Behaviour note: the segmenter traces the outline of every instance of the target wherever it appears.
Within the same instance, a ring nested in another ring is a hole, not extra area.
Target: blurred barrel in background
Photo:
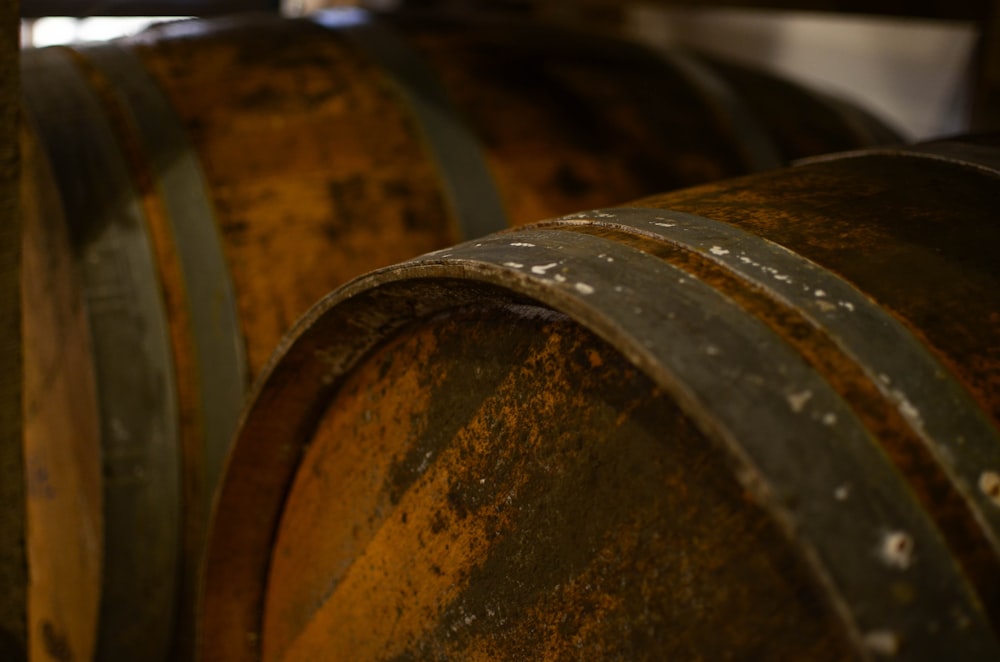
[[[27,543],[30,578],[27,610],[31,627],[28,654],[31,659],[86,659],[94,647],[99,602],[102,555],[101,461],[102,455],[90,340],[78,276],[64,218],[47,161],[30,135],[21,134],[21,195],[22,243],[21,283],[23,302],[23,431],[24,465],[27,489]],[[10,659],[22,658],[12,653]]]
[[[26,118],[54,183],[31,182],[29,204],[57,206],[65,216],[69,251],[79,277],[77,297],[54,305],[69,316],[85,311],[88,336],[72,340],[92,349],[93,366],[65,365],[66,369],[92,371],[102,456],[103,534],[97,658],[150,659],[163,656],[177,627],[189,633],[190,606],[206,514],[248,385],[292,322],[323,294],[358,274],[504,227],[785,163],[788,159],[894,139],[893,133],[864,113],[764,75],[687,54],[657,55],[635,45],[571,31],[498,20],[398,17],[375,20],[368,14],[348,9],[292,22],[264,16],[166,24],[125,42],[24,52],[22,62]],[[73,484],[65,481],[56,491],[74,494]]]
[[[235,442],[210,534],[201,627],[203,659],[728,659],[991,659],[997,657],[1000,619],[1000,252],[1000,144],[988,139],[856,152],[495,234],[366,275],[334,292],[298,323],[258,385]]]

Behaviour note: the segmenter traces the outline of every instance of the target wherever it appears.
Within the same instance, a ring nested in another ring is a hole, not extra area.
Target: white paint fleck
[[[427,469],[430,460],[433,454],[433,451],[428,451],[425,455],[417,469],[417,472],[421,474]]]
[[[480,243],[477,243],[473,246],[476,247],[480,247],[484,244]]]
[[[614,262],[614,258],[610,256],[606,256],[606,261],[610,263]]]
[[[791,279],[788,275],[777,273],[773,275],[774,279],[781,281],[791,283],[792,281]]]
[[[899,653],[901,645],[901,640],[898,634],[889,630],[873,630],[865,634],[863,638],[865,646],[873,653],[884,656],[894,656]]]
[[[486,480],[485,478],[481,478],[479,481],[480,484],[485,484]]]
[[[740,256],[739,258],[743,263],[748,264],[754,264],[754,261],[750,258],[746,256]]]
[[[620,285],[617,285],[613,287],[614,291],[619,293],[623,292],[624,288]]]
[[[704,350],[704,353],[709,356],[718,356],[721,354],[721,350],[717,347],[713,345],[707,345]]]
[[[910,535],[902,531],[890,531],[883,536],[879,550],[879,556],[888,566],[904,570],[909,568],[913,560],[914,542]]]
[[[557,273],[553,275],[553,279],[557,282],[561,283],[566,281],[566,277],[561,274]]]
[[[825,425],[830,426],[837,424],[837,419],[836,415],[832,412],[828,412],[822,416],[821,422]]]
[[[714,255],[723,256],[729,254],[730,252],[729,250],[718,246],[713,245],[708,251]]]
[[[850,312],[854,312],[855,308],[855,307],[851,302],[845,301],[839,301],[839,305],[844,308]]]
[[[511,245],[509,246],[519,247],[535,247],[536,245],[532,243],[524,242],[513,242],[509,244]]]
[[[845,501],[849,498],[850,494],[850,485],[845,483],[835,488],[834,493],[834,498],[839,501]]]
[[[503,265],[504,266],[515,268],[519,268],[517,269],[523,268],[524,265],[520,263],[514,262],[504,262]]]
[[[800,413],[804,408],[808,401],[812,398],[813,394],[810,390],[805,390],[798,393],[792,393],[787,395],[787,400],[793,412]]]
[[[918,426],[924,425],[919,410],[898,390],[892,394],[899,400],[898,409],[901,414],[911,423]]]
[[[595,289],[590,285],[582,282],[578,282],[573,286],[578,292],[585,295],[589,295],[594,293]]]
[[[891,378],[886,374],[883,373],[879,374],[879,379],[886,385],[890,385],[891,383]]]
[[[558,262],[554,262],[549,264],[541,265],[536,265],[531,267],[531,272],[535,274],[541,275],[545,275],[546,271],[558,265]]]
[[[814,294],[817,298],[821,298],[827,296],[825,291],[821,289],[815,289]]]
[[[994,504],[1000,506],[1000,473],[993,471],[985,471],[980,474],[978,483],[980,490],[990,498]]]
[[[675,223],[653,222],[652,224],[660,227],[669,228],[675,227],[676,225]]]

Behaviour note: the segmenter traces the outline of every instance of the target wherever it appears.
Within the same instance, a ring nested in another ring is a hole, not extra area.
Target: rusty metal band
[[[761,237],[710,219],[672,210],[625,208],[571,215],[568,219],[579,218],[656,238],[700,254],[789,305],[826,332],[837,345],[861,367],[887,400],[894,404],[968,502],[996,552],[1000,553],[1000,505],[980,488],[984,475],[1000,471],[1000,433],[970,394],[907,328],[848,282],[803,257]]]
[[[996,148],[958,140],[944,140],[907,146],[854,150],[796,160],[795,165],[826,162],[852,158],[888,156],[888,157],[900,157],[921,158],[943,162],[978,171],[996,177],[1000,177],[1000,153]]]
[[[706,102],[716,116],[730,133],[749,171],[753,172],[778,168],[786,164],[772,136],[759,121],[747,104],[736,94],[727,81],[706,64],[689,54],[681,51],[660,51],[660,57],[688,82]]]
[[[97,659],[152,659],[168,647],[172,622],[179,548],[179,433],[173,361],[152,247],[133,182],[99,101],[83,79],[67,51],[55,48],[23,53],[23,90],[29,117],[40,127],[39,135],[58,184],[83,285],[86,312],[92,336],[102,439],[103,495],[105,530]]]
[[[138,137],[151,164],[158,190],[165,206],[181,268],[195,349],[204,445],[203,462],[206,490],[205,514],[209,511],[213,489],[220,479],[229,444],[239,418],[249,379],[249,371],[234,291],[206,182],[195,151],[166,97],[132,51],[114,43],[77,49],[111,82],[120,103],[134,122]]]
[[[408,45],[389,25],[363,10],[348,8],[325,10],[314,15],[311,20],[341,35],[363,54],[382,68],[409,109],[417,124],[445,185],[445,196],[463,238],[476,238],[504,229],[508,225],[502,202],[478,139],[463,120],[434,73],[419,54]]]
[[[373,347],[412,320],[488,298],[538,302],[565,313],[607,341],[674,398],[702,431],[728,454],[741,481],[789,536],[831,594],[832,604],[863,657],[873,657],[900,641],[897,660],[994,659],[1000,649],[975,597],[927,514],[851,409],[821,376],[774,331],[706,284],[657,257],[604,238],[556,229],[536,229],[502,234],[441,251],[361,277],[332,294],[302,319],[256,387],[261,397],[243,422],[227,484],[221,496],[207,572],[211,637],[204,652],[243,650],[231,659],[258,659],[260,649],[245,634],[258,631],[271,540],[299,457],[295,452],[345,375]],[[898,535],[913,545],[905,564],[879,552]],[[253,468],[275,446],[286,450],[264,483]],[[237,524],[249,506],[261,521],[257,531]],[[865,507],[852,509],[835,497],[845,483],[851,486],[850,500]],[[241,614],[230,608],[237,594],[247,603]],[[284,417],[279,426],[272,423],[277,411]],[[893,588],[906,585],[905,598]]]

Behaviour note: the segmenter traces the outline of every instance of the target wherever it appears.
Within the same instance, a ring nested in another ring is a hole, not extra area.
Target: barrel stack
[[[775,659],[994,659],[1000,652],[1000,400],[997,389],[1000,328],[1000,225],[1000,142],[985,138],[853,152],[493,234],[362,276],[329,295],[300,321],[257,383],[232,450],[211,532],[200,621],[202,659],[639,659],[763,657]]]
[[[25,429],[31,586],[28,630],[33,656],[100,660],[189,658],[196,627],[204,627],[206,651],[215,643],[215,577],[210,577],[204,621],[194,613],[209,515],[251,382],[278,369],[265,367],[275,347],[292,347],[288,329],[323,295],[364,273],[500,230],[589,208],[602,209],[645,195],[778,167],[801,157],[898,141],[897,134],[860,109],[762,73],[688,52],[658,53],[609,37],[504,19],[405,13],[382,17],[355,10],[332,10],[301,21],[257,15],[166,24],[114,43],[24,51],[21,58],[24,116],[22,175]],[[527,339],[537,333],[587,356],[567,373],[567,388],[597,389],[572,406],[589,422],[589,444],[619,434],[609,411],[652,413],[673,396],[616,348],[582,349],[601,335],[567,313],[518,301],[501,305],[494,339],[523,360],[559,362],[561,354]],[[275,579],[289,594],[273,598],[276,629],[260,643],[261,626],[248,629],[243,643],[270,656],[291,651],[306,610],[297,591],[333,591],[324,568],[308,579]],[[405,431],[436,436],[419,458],[401,445],[348,479],[368,481],[391,455],[405,453],[391,499],[403,499],[448,440],[457,418],[438,430]],[[582,536],[558,542],[583,554],[572,568],[582,571],[589,562],[581,544],[618,526],[620,513],[599,517]],[[272,447],[275,480],[292,480],[302,438]],[[329,368],[327,394],[352,360],[318,346],[313,358]],[[506,368],[470,364],[449,375],[471,368],[467,407],[484,394],[471,386],[485,369],[498,386]],[[439,584],[452,573],[447,542],[427,568]],[[351,518],[370,505],[381,513],[389,507],[359,487]],[[453,514],[405,511],[402,517],[432,517],[428,531],[443,531]],[[277,535],[276,512],[246,519],[249,527]],[[419,385],[462,383],[435,372],[429,355]],[[503,609],[542,614],[519,590]],[[387,339],[357,334],[351,352],[368,352]],[[618,615],[604,625],[631,632],[642,617]],[[512,633],[511,655],[543,650]],[[623,490],[601,483],[592,493],[628,502]],[[379,448],[401,429],[363,432]],[[561,271],[512,259],[534,277]],[[442,329],[458,343],[467,330],[441,318]],[[612,615],[611,604],[580,602],[578,608]],[[437,644],[406,639],[412,651],[446,650]],[[813,628],[800,637],[815,643],[836,638]],[[546,578],[576,572],[555,559]],[[257,570],[297,575],[256,557]],[[607,407],[586,414],[592,397],[611,398]],[[429,351],[430,337],[398,351]],[[507,338],[507,313],[524,339]],[[560,378],[540,368],[538,374],[555,390]],[[809,569],[788,590],[808,590]],[[651,624],[643,640],[658,641],[663,631]],[[241,485],[239,459],[226,480]],[[428,626],[406,614],[411,634]],[[654,600],[645,607],[648,618],[662,618]],[[206,652],[206,659],[230,659],[228,650]],[[616,378],[625,386],[614,396],[604,391]],[[225,500],[216,531],[229,527]],[[411,369],[386,359],[390,375]],[[601,258],[614,270],[624,266],[609,253]],[[750,527],[777,526],[763,514]],[[322,658],[336,648],[305,647]],[[406,294],[398,305],[423,310]],[[400,406],[450,402],[435,397]],[[392,639],[374,631],[367,645]],[[698,424],[683,434],[710,436]],[[285,435],[286,420],[267,422]],[[576,604],[568,593],[551,604]],[[231,612],[240,616],[260,595]],[[578,295],[594,285],[578,280]]]

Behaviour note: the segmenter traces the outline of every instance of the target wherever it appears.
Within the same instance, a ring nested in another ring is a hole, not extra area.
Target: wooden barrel
[[[934,143],[907,149],[860,151],[491,235],[366,275],[329,295],[297,325],[257,386],[233,447],[210,534],[200,626],[202,659],[251,660],[372,659],[995,659],[1000,653],[1000,229],[1000,141]]]
[[[90,348],[102,458],[103,539],[96,657],[100,659],[154,659],[168,649],[174,631],[190,632],[190,605],[208,505],[249,383],[293,321],[326,292],[360,273],[505,227],[780,163],[809,154],[869,144],[893,135],[866,115],[863,120],[816,95],[767,77],[770,98],[738,91],[756,85],[725,67],[682,53],[660,56],[623,42],[507,22],[420,18],[380,20],[351,9],[291,22],[264,16],[166,24],[132,39],[109,44],[24,52],[23,77],[27,118],[50,166],[56,184],[30,194],[62,208],[80,291],[69,312],[84,309]],[[72,494],[72,482],[57,489]]]
[[[68,231],[47,162],[33,137],[22,132],[21,218],[22,228],[21,297],[25,303],[21,322],[23,375],[23,469],[26,480],[26,563],[30,579],[25,596],[28,638],[27,657],[16,655],[9,659],[56,660],[88,660],[93,656],[100,592],[103,526],[101,490],[101,444],[90,338]]]

